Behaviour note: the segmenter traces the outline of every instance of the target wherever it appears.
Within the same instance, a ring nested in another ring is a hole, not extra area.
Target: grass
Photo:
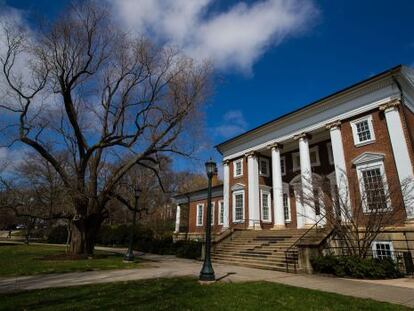
[[[199,285],[195,279],[189,278],[172,278],[141,281],[113,283],[73,287],[38,290],[4,295],[0,297],[0,310],[139,310],[148,311],[163,310],[271,310],[316,310],[320,311],[337,310],[351,311],[356,310],[410,310],[402,306],[334,294],[271,283],[263,282],[233,283],[218,283],[211,285]]]
[[[142,265],[137,261],[133,263],[122,263],[123,255],[96,251],[94,259],[75,259],[61,258],[65,256],[65,247],[42,245],[0,245],[0,277],[29,275],[51,273],[60,273],[80,271],[105,270],[112,269],[137,268]]]

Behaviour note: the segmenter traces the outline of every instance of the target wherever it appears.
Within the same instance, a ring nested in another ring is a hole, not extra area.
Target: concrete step
[[[286,266],[286,265],[281,266],[277,265],[255,264],[257,263],[241,262],[235,261],[219,260],[213,259],[213,262],[225,264],[230,265],[242,266],[247,267],[260,269],[269,270],[280,271],[285,272],[287,271]],[[294,270],[294,265],[289,265],[289,271],[293,272]],[[301,272],[300,271],[297,266],[297,272]]]

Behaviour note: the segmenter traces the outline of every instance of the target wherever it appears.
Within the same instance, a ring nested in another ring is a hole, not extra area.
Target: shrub
[[[67,229],[67,227],[63,225],[59,225],[54,227],[50,230],[50,231],[48,235],[47,240],[48,243],[59,244],[65,244],[67,241],[68,234]]]
[[[201,257],[202,249],[202,244],[201,242],[189,241],[179,241],[175,243],[176,247],[176,251],[175,253],[177,257],[184,258],[193,259],[197,259]]]
[[[365,279],[376,279],[397,278],[402,276],[402,274],[399,270],[395,262],[391,259],[361,258],[353,256],[337,256],[328,255],[326,256],[321,256],[310,259],[312,266],[315,272],[320,273],[332,274],[341,277],[349,277]]]
[[[162,234],[155,235],[153,231],[143,226],[138,225],[135,229],[134,234],[134,249],[144,252],[165,255],[176,255],[179,257],[184,258],[195,259],[201,257],[201,243],[189,241],[180,241],[174,244],[171,232]],[[130,230],[131,227],[126,225],[120,225],[112,226],[106,225],[101,228],[96,241],[97,244],[115,246],[127,246],[129,242]]]

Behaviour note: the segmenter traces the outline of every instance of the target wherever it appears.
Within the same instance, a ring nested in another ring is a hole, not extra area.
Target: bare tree
[[[144,38],[136,38],[122,31],[102,4],[89,1],[71,5],[62,16],[50,24],[38,28],[33,39],[21,30],[5,26],[7,52],[0,57],[2,72],[7,85],[7,95],[0,102],[0,107],[7,111],[7,135],[33,149],[53,167],[67,191],[73,210],[70,252],[80,254],[92,254],[96,235],[103,221],[108,215],[107,205],[119,183],[127,172],[137,165],[157,169],[160,154],[169,153],[188,155],[191,151],[186,145],[192,132],[186,129],[195,123],[208,89],[210,73],[209,65],[200,65],[170,47],[159,48]],[[24,76],[16,65],[22,57],[27,60]],[[62,163],[58,157],[63,153],[69,153],[68,162]]]
[[[364,258],[370,254],[372,243],[385,228],[402,221],[405,217],[405,204],[412,200],[412,191],[413,181],[409,180],[397,185],[387,183],[383,175],[376,175],[370,173],[365,175],[360,179],[355,179],[348,182],[346,189],[338,190],[336,183],[324,176],[313,176],[311,184],[313,191],[304,191],[299,194],[304,210],[300,215],[306,218],[311,218],[313,222],[334,230],[336,245],[332,248],[336,248],[340,253]]]

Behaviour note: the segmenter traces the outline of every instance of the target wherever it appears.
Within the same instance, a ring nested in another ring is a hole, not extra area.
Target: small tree
[[[341,185],[349,185],[344,189],[338,190],[336,183],[324,176],[313,176],[311,184],[313,192],[307,191],[300,193],[302,205],[308,208],[315,217],[311,216],[306,213],[300,214],[304,217],[312,218],[312,222],[318,222],[333,230],[339,243],[339,248],[346,254],[364,258],[370,254],[372,243],[387,226],[393,225],[405,218],[405,205],[412,199],[413,180],[407,180],[401,184],[388,184],[383,175],[367,175],[361,179],[351,180]],[[308,195],[304,193],[311,193],[314,195]]]
[[[137,165],[145,166],[149,161],[156,167],[160,154],[169,153],[189,155],[192,150],[188,148],[189,136],[194,131],[186,131],[193,125],[201,126],[197,118],[204,102],[209,83],[210,69],[206,64],[198,64],[170,47],[160,48],[147,39],[133,36],[122,30],[102,2],[83,1],[71,5],[62,15],[49,24],[33,27],[31,37],[27,31],[6,24],[2,29],[6,38],[6,53],[0,56],[0,64],[6,91],[0,102],[0,106],[3,110],[0,122],[4,122],[7,136],[13,141],[18,141],[31,148],[49,163],[57,173],[69,196],[72,207],[70,252],[80,254],[92,254],[96,235],[102,223],[108,216],[107,204],[112,198],[112,194],[125,174]],[[62,162],[58,156],[68,153],[68,162]]]

